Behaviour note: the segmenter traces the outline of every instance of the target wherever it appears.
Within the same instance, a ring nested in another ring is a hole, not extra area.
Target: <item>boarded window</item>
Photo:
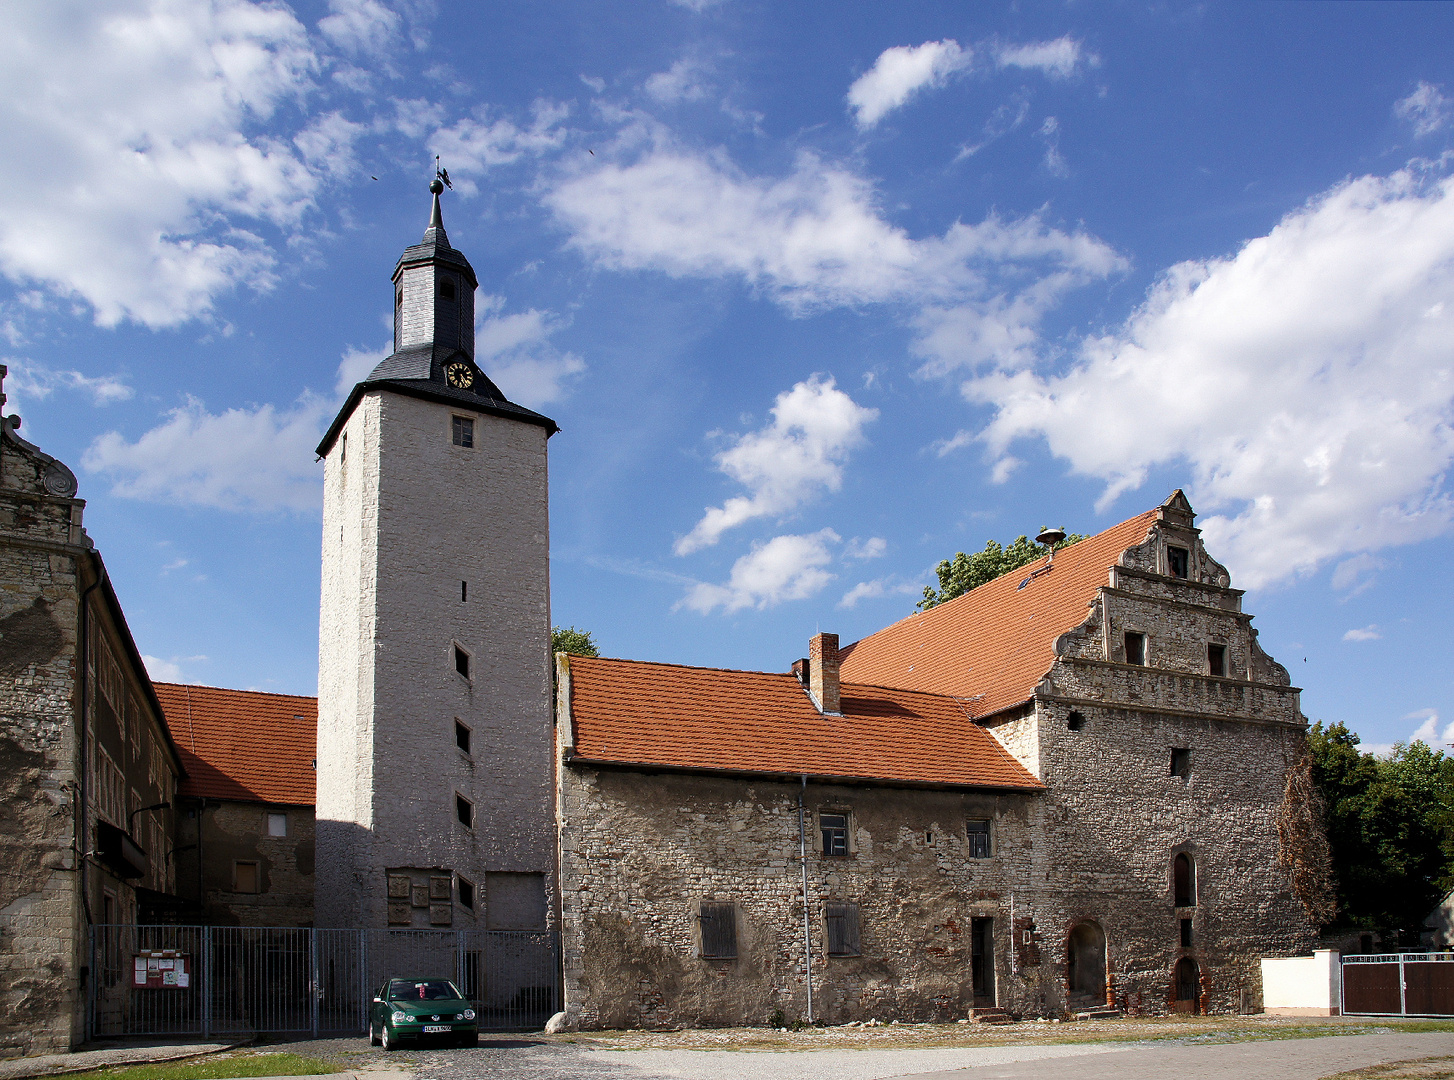
[[[1146,665],[1146,634],[1137,632],[1126,632],[1124,636],[1125,654],[1125,663],[1135,665]]]
[[[453,650],[454,654],[454,662],[456,670],[460,675],[467,679],[470,677],[470,655],[457,645],[455,645]]]
[[[452,440],[454,445],[469,448],[473,447],[473,418],[454,416],[452,420]]]
[[[968,846],[968,854],[969,858],[986,859],[991,857],[991,845],[990,822],[986,819],[970,819],[967,824]]]
[[[468,755],[471,750],[471,732],[470,728],[457,719],[455,725],[456,742],[459,749]]]
[[[831,957],[853,957],[861,955],[859,913],[858,904],[831,902],[825,905],[825,917],[827,948],[827,954]]]
[[[1196,906],[1196,888],[1194,867],[1191,857],[1183,852],[1176,855],[1173,861],[1173,881],[1175,906],[1180,907]]]
[[[849,854],[848,841],[848,815],[844,813],[819,813],[819,820],[822,842],[822,853],[826,856],[845,856]]]
[[[240,862],[234,862],[234,892],[250,894],[255,894],[259,892],[259,868],[256,862]]]
[[[473,808],[471,803],[461,795],[456,794],[456,808],[457,818],[459,822],[467,827],[473,827]]]
[[[702,902],[698,915],[701,934],[701,956],[707,959],[734,959],[737,955],[737,943],[735,919],[735,905],[729,902]]]
[[[1169,571],[1171,576],[1179,578],[1187,578],[1189,574],[1189,552],[1186,548],[1175,546],[1168,546],[1167,550]]]
[[[1176,777],[1189,778],[1192,771],[1192,761],[1191,750],[1187,748],[1172,748],[1170,756],[1170,775]]]
[[[1226,646],[1221,644],[1209,643],[1207,647],[1209,674],[1213,676],[1224,677],[1226,673]]]

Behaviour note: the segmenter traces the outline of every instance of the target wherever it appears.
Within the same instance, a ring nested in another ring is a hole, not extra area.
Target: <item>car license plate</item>
[[[426,1025],[422,1027],[423,1034],[449,1033],[453,1028],[449,1025]]]

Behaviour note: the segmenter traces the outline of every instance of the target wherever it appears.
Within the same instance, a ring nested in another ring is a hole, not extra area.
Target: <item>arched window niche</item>
[[[1186,852],[1179,852],[1174,857],[1172,863],[1172,879],[1175,907],[1194,907],[1197,902],[1195,868],[1192,856]]]

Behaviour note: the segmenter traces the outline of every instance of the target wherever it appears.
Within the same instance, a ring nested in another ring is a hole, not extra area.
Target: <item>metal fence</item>
[[[1341,957],[1341,1010],[1345,1015],[1454,1016],[1454,952],[1349,955]]]
[[[373,993],[390,977],[431,977],[452,979],[475,1006],[482,1029],[515,1030],[538,1028],[559,1008],[559,955],[556,934],[546,931],[465,931],[215,927],[162,925],[97,925],[91,929],[88,1028],[92,1038],[144,1035],[229,1035],[247,1033],[357,1034],[366,1030]]]

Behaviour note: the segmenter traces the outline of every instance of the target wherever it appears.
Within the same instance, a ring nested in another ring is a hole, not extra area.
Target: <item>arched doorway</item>
[[[1177,962],[1174,975],[1175,989],[1174,1010],[1180,1012],[1199,1013],[1201,990],[1198,965],[1189,957],[1183,957]]]
[[[1077,924],[1071,931],[1067,943],[1068,965],[1068,989],[1073,1004],[1079,1004],[1074,999],[1091,999],[1086,1003],[1097,1005],[1105,1004],[1107,975],[1105,933],[1097,923],[1087,921]]]

